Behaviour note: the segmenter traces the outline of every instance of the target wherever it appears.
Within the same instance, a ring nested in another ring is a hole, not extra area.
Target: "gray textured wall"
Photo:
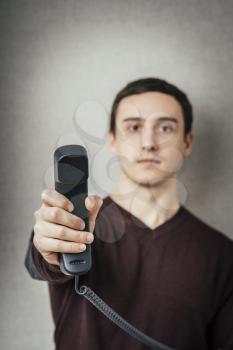
[[[1,105],[1,250],[0,259],[1,279],[1,303],[0,348],[6,350],[22,350],[53,349],[53,329],[46,283],[31,280],[24,269],[23,262],[30,231],[34,223],[33,213],[40,205],[40,194],[45,185],[51,182],[52,153],[57,145],[82,139],[75,129],[75,122],[80,121],[80,125],[91,134],[95,125],[99,137],[104,137],[102,130],[106,130],[106,117],[115,93],[128,81],[144,76],[158,76],[175,83],[187,92],[194,105],[194,130],[195,136],[193,153],[180,174],[181,194],[185,205],[201,218],[233,238],[232,192],[232,172],[233,168],[232,147],[233,128],[232,107],[233,73],[233,1],[210,0],[206,1],[185,0],[169,1],[144,0],[140,1],[89,1],[62,0],[44,1],[27,0],[17,1],[9,0],[0,2],[1,15],[0,28],[1,52]],[[97,186],[101,174],[107,177],[97,157],[92,168],[94,173],[89,191],[103,195],[113,186],[114,178],[105,185]],[[102,152],[101,139],[96,144],[89,138],[88,146],[93,155]],[[107,160],[109,156],[105,148],[101,159]],[[86,121],[83,115],[88,115]]]

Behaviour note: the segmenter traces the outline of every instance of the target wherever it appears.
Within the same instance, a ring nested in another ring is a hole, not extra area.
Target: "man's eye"
[[[140,127],[140,125],[136,124],[129,126],[128,130],[132,132],[137,131],[138,131],[138,130]]]
[[[173,127],[168,125],[161,125],[160,127],[160,131],[161,130],[165,132],[168,132],[173,131]]]

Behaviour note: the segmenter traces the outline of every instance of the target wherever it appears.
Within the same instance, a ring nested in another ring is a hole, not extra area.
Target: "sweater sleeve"
[[[220,263],[222,263],[222,270],[221,275],[222,277],[220,285],[222,285],[221,292],[219,297],[219,301],[209,328],[210,334],[210,347],[207,349],[216,350],[233,350],[233,241],[228,246],[229,250],[226,251],[225,260],[224,257]],[[216,284],[216,290],[218,287]]]
[[[65,274],[61,272],[60,267],[57,265],[49,264],[43,257],[40,253],[35,246],[33,242],[34,231],[32,231],[31,234],[26,255],[24,262],[24,264],[31,277],[34,279],[47,281],[48,282],[55,283],[59,284],[64,283],[74,278],[73,276],[65,275]]]

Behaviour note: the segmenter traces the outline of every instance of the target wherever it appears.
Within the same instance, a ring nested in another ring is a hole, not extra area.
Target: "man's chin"
[[[152,187],[156,187],[162,184],[168,180],[168,178],[173,177],[174,173],[167,174],[163,174],[160,172],[153,172],[153,174],[146,171],[141,172],[137,172],[135,168],[135,172],[132,172],[133,168],[129,172],[127,168],[121,167],[122,170],[125,175],[133,182],[137,185],[140,186],[149,188]]]
[[[138,185],[144,187],[155,187],[163,183],[166,179],[162,177],[152,177],[154,178],[143,176],[145,177],[137,177],[133,176],[135,177],[131,177],[131,181],[132,180]]]
[[[160,186],[170,179],[174,177],[175,175],[175,173],[168,173],[168,174],[161,175],[163,174],[158,174],[158,176],[152,175],[154,176],[146,176],[146,173],[144,176],[140,174],[140,176],[135,176],[135,174],[134,174],[131,176],[130,177],[136,184],[140,186],[149,188],[152,187],[156,187]]]

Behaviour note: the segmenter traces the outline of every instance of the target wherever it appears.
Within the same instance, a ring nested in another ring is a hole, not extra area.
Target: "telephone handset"
[[[65,145],[56,149],[54,153],[54,168],[55,190],[68,198],[74,204],[74,209],[72,213],[82,218],[85,222],[85,231],[89,231],[89,223],[88,212],[85,206],[85,199],[88,195],[88,158],[86,149],[80,145]],[[75,284],[75,289],[78,294],[83,296],[88,300],[108,318],[127,333],[150,348],[156,350],[176,350],[159,342],[148,336],[130,324],[101,299],[92,289],[84,285],[79,286],[79,276],[86,274],[90,270],[92,265],[91,248],[91,244],[86,244],[87,247],[85,251],[80,253],[59,253],[60,270],[65,274],[74,276]]]
[[[66,196],[74,205],[74,209],[72,213],[82,218],[85,223],[84,231],[89,231],[89,223],[88,212],[85,206],[85,199],[88,194],[88,161],[86,149],[82,146],[78,145],[66,145],[58,148],[54,153],[54,167],[55,189],[58,192]],[[92,264],[91,253],[91,244],[86,244],[86,251],[77,254],[69,253],[63,253],[59,254],[59,259],[61,271],[65,274],[70,275],[76,275],[74,274],[82,275],[87,273],[90,269]]]

